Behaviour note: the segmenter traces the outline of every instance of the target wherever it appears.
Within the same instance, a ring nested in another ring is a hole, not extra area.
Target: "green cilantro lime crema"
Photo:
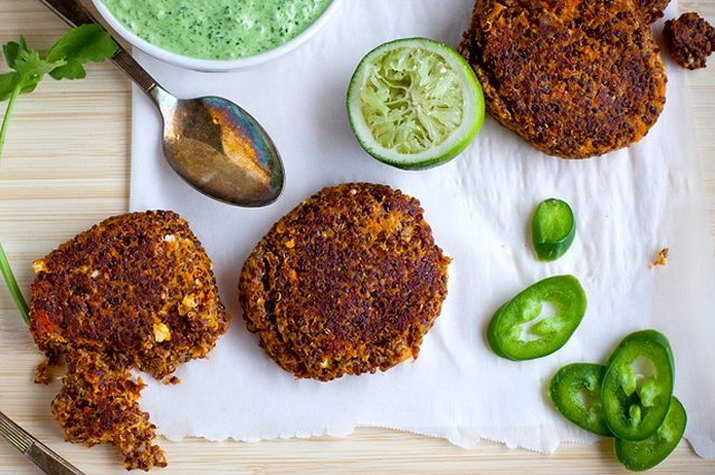
[[[202,59],[227,60],[257,55],[280,46],[299,35],[320,17],[333,0],[117,0],[102,0],[118,21],[135,34],[152,44],[175,53]]]

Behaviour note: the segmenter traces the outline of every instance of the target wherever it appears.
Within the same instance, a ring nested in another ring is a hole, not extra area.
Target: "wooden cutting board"
[[[0,168],[0,236],[23,289],[28,289],[32,277],[29,262],[55,248],[58,244],[110,215],[119,214],[127,210],[130,145],[130,83],[109,64],[89,67],[89,78],[83,81],[45,82],[30,96],[20,98]],[[347,438],[320,437],[307,440],[270,441],[252,444],[231,442],[215,443],[194,439],[177,442],[161,441],[171,465],[156,473],[185,474],[354,472],[371,473],[528,473],[533,474],[626,473],[613,458],[610,440],[587,446],[563,445],[555,454],[546,456],[485,441],[472,450],[459,449],[442,440],[381,429],[360,429]],[[125,473],[115,448],[103,446],[90,449],[64,442],[62,431],[50,415],[49,403],[59,388],[34,385],[32,379],[34,368],[41,358],[5,289],[0,287],[0,409],[88,474]],[[688,74],[710,218],[711,235],[715,235],[715,55],[709,68]],[[32,46],[46,47],[63,33],[65,25],[35,0],[1,0],[0,5],[0,43],[24,35]],[[651,473],[715,474],[715,461],[702,461],[684,442],[667,461]],[[35,467],[6,442],[0,439],[0,474],[40,473]],[[683,11],[697,11],[715,24],[715,0],[681,0]]]

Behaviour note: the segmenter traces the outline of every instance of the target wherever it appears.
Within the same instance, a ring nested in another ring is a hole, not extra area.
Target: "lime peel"
[[[378,160],[403,169],[422,169],[439,165],[455,157],[468,146],[481,128],[485,112],[484,97],[477,78],[468,63],[455,51],[443,44],[424,38],[409,38],[389,42],[374,49],[361,61],[351,81],[348,93],[348,109],[351,125],[362,147]]]

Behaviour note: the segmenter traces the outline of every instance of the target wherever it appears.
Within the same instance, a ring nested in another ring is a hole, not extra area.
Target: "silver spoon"
[[[220,201],[244,207],[258,207],[268,205],[277,199],[281,193],[284,182],[284,168],[279,154],[272,140],[260,124],[242,108],[230,101],[219,97],[207,97],[183,100],[173,96],[162,87],[121,46],[112,60],[158,105],[163,121],[163,148],[167,161],[180,176],[196,189]],[[91,13],[77,0],[40,0],[67,23],[74,26],[90,23],[98,23]]]

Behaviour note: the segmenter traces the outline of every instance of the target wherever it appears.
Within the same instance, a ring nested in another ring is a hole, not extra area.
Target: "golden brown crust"
[[[54,380],[53,369],[60,365],[59,359],[57,354],[52,353],[47,355],[46,355],[44,360],[38,364],[35,374],[34,381],[37,384],[43,384],[48,385]]]
[[[151,447],[154,431],[145,414],[140,412],[136,403],[141,388],[128,379],[128,368],[137,368],[159,379],[167,377],[183,362],[205,356],[228,327],[229,319],[219,298],[211,263],[203,248],[184,220],[172,212],[153,211],[110,218],[63,244],[46,258],[35,261],[33,267],[37,274],[32,286],[30,313],[32,334],[39,348],[46,353],[49,362],[39,365],[37,378],[39,382],[48,382],[49,369],[63,353],[69,362],[63,390],[53,404],[53,412],[65,429],[69,440],[88,443],[110,442],[116,444],[125,456],[127,467],[148,469],[165,463],[159,449]],[[81,414],[70,413],[84,407],[94,408]]]
[[[706,67],[706,59],[715,49],[715,27],[711,26],[707,21],[694,12],[685,13],[675,20],[668,20],[665,24],[663,32],[664,38],[673,59],[683,67],[693,70]]]
[[[648,24],[654,23],[656,21],[664,15],[664,11],[670,2],[670,0],[633,0],[642,13],[643,17]]]
[[[217,337],[227,331],[228,319],[219,297],[210,261],[203,248],[184,220],[172,212],[153,211],[144,213],[134,213],[110,218],[63,244],[46,258],[35,262],[38,272],[32,285],[31,314],[31,331],[39,348],[46,352],[63,353],[80,349],[99,351],[122,363],[149,373],[160,379],[172,373],[178,365],[191,359],[204,357],[213,347]],[[169,339],[157,338],[156,329],[169,330]]]
[[[349,373],[354,375],[388,369],[410,357],[417,357],[422,339],[439,315],[447,290],[447,268],[449,260],[434,243],[430,227],[425,221],[418,201],[384,185],[352,183],[325,189],[306,200],[276,223],[254,250],[244,265],[239,286],[240,299],[248,329],[258,335],[261,346],[283,368],[299,377],[327,381]]]
[[[68,372],[64,380],[62,389],[52,402],[51,407],[54,416],[64,430],[68,441],[91,446],[102,443],[110,443],[116,445],[125,458],[124,466],[128,470],[137,469],[150,470],[153,466],[165,467],[167,463],[163,451],[152,443],[156,436],[156,427],[150,422],[148,413],[141,411],[138,402],[143,385],[141,379],[134,381],[126,368],[115,364],[100,353],[80,350],[67,356]]]
[[[585,0],[477,0],[469,30],[465,33],[459,49],[475,71],[483,87],[490,113],[502,124],[520,135],[545,153],[567,158],[585,158],[606,153],[640,140],[655,123],[664,106],[666,78],[664,65],[658,54],[658,48],[642,15],[629,0],[611,0],[604,2]]]

